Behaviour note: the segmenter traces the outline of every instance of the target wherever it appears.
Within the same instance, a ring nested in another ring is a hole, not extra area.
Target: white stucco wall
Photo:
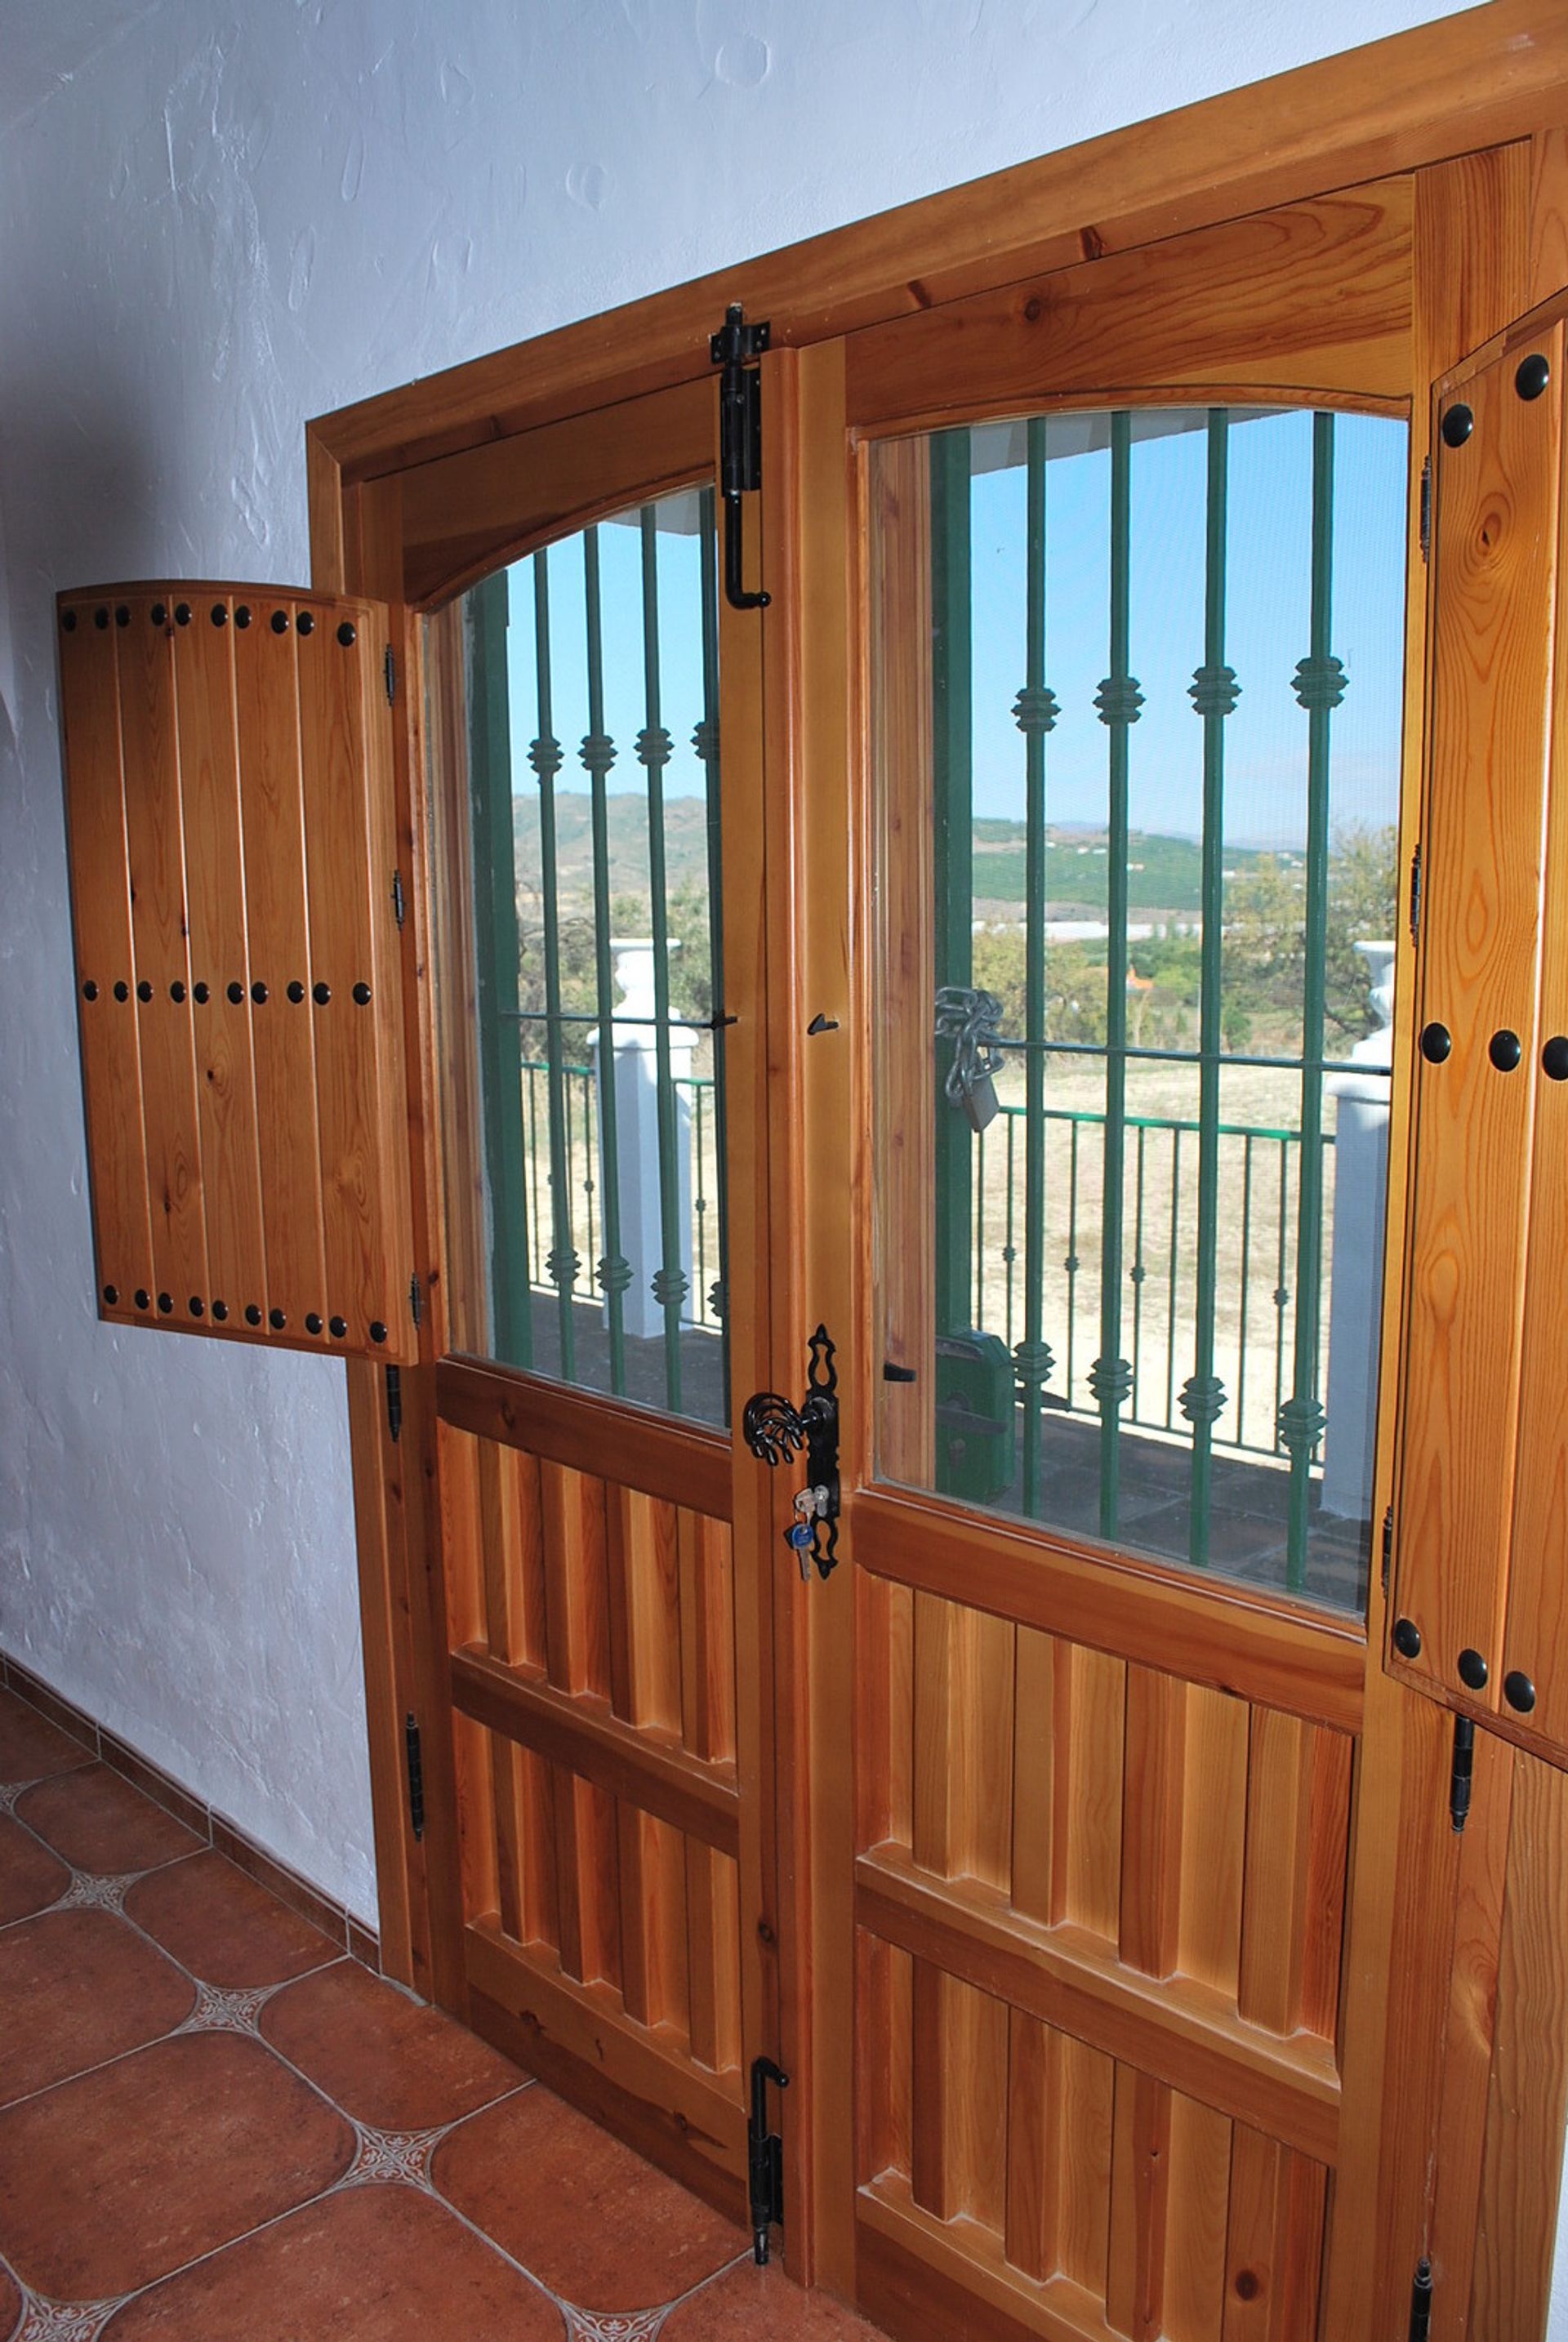
[[[55,701],[51,596],[61,585],[170,572],[285,581],[308,575],[303,427],[307,415],[765,248],[1451,10],[1425,0],[0,0],[0,1642],[285,1859],[367,1917],[375,1908],[342,1372],[333,1365],[99,1326],[93,1314]],[[1568,2267],[1553,2330],[1568,2337]]]

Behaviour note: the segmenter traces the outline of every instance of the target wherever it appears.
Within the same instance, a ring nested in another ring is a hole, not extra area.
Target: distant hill
[[[609,852],[609,890],[612,896],[647,896],[649,886],[649,836],[646,803],[640,796],[610,796],[605,802]],[[683,796],[666,801],[664,825],[668,892],[674,894],[690,886],[705,895],[707,889],[708,851],[706,806],[701,799]],[[587,793],[557,790],[554,799],[558,882],[562,897],[593,896],[592,800]],[[516,875],[519,886],[531,895],[542,891],[538,795],[534,792],[513,798]]]

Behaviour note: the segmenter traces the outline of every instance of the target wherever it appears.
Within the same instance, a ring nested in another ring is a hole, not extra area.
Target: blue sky
[[[1298,846],[1303,841],[1306,720],[1291,690],[1294,666],[1309,647],[1312,420],[1299,411],[1238,421],[1230,435],[1226,656],[1241,684],[1240,704],[1226,724],[1226,841],[1236,846]],[[1133,452],[1132,665],[1146,701],[1131,739],[1132,826],[1188,836],[1199,834],[1202,729],[1186,691],[1203,654],[1205,434],[1199,415],[1183,431],[1171,415],[1150,419],[1161,435],[1135,440]],[[1407,428],[1401,420],[1348,415],[1336,418],[1333,646],[1346,666],[1349,689],[1332,727],[1333,824],[1393,820],[1399,778]],[[1047,463],[1046,676],[1062,710],[1047,746],[1047,818],[1062,824],[1100,824],[1106,815],[1106,735],[1092,703],[1109,660],[1109,453],[1097,450],[1057,456]],[[978,816],[1023,818],[1024,745],[1011,711],[1024,674],[1024,471],[1016,465],[978,472],[972,484],[974,808]],[[669,501],[684,527],[658,531],[662,715],[675,744],[665,794],[701,795],[703,773],[688,744],[702,710],[699,550],[690,496]],[[634,738],[644,722],[638,529],[607,525],[598,531],[604,605],[606,725],[621,750],[611,791],[642,793]],[[555,729],[568,755],[557,786],[587,786],[575,751],[587,725],[582,540],[570,538],[549,556]],[[512,572],[511,673],[514,788],[531,787],[525,753],[536,727],[532,563]]]

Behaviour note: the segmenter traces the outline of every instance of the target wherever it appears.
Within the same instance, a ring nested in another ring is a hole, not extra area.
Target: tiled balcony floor
[[[744,2235],[459,2027],[382,1981],[19,1698],[0,1690],[0,2342],[424,2342],[448,2335],[456,2342],[880,2342],[872,2329],[830,2301],[753,2265]]]

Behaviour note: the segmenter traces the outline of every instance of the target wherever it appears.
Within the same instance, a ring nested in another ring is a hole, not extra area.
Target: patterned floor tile
[[[130,2293],[290,2210],[332,2185],[347,2169],[356,2145],[350,2127],[258,2042],[220,2033],[168,2039],[0,2113],[0,2247],[25,2285],[55,2301],[79,2301]]]
[[[0,1933],[0,2105],[9,2104],[164,2036],[183,2022],[195,1996],[188,1978],[125,1923],[105,1911],[56,1909]]]
[[[146,1870],[196,1850],[200,1843],[193,1833],[105,1766],[95,1764],[38,1784],[15,1802],[15,1813],[76,1869],[94,1874],[125,1875]]]
[[[432,2177],[440,2193],[563,2299],[594,2312],[625,2313],[674,2299],[734,2258],[745,2241],[735,2227],[537,2084],[456,2128],[436,2152]]]
[[[12,1693],[0,1690],[0,1782],[10,1784],[28,1783],[91,1764],[93,1752],[41,1716],[38,1712]]]
[[[128,1915],[195,1976],[216,1987],[234,1990],[270,1986],[294,1979],[340,1957],[342,1949],[216,1851],[205,1851],[148,1875],[136,1885],[126,1900]]]
[[[0,1813],[0,1927],[43,1910],[55,1903],[72,1883],[68,1868],[10,1817]],[[6,2328],[0,2324],[0,2337]]]
[[[518,2069],[453,2020],[419,2004],[352,1961],[345,1960],[283,1990],[270,2000],[261,2018],[261,2034],[358,2121],[391,2130],[439,2127],[491,2102],[524,2079]]]
[[[336,2192],[155,2289],[124,2309],[108,2328],[105,2342],[431,2342],[432,2337],[472,2337],[472,2342],[564,2342],[562,2317],[554,2304],[429,2197],[404,2187],[383,2186]]]
[[[741,2342],[741,2337],[764,2342],[884,2342],[879,2331],[823,2292],[803,2290],[774,2265],[760,2268],[749,2258],[672,2311],[661,2332],[660,2342]]]

